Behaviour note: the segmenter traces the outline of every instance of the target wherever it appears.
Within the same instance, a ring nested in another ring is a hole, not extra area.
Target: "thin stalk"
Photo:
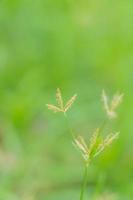
[[[81,187],[80,200],[83,200],[84,199],[84,195],[87,184],[88,172],[88,165],[85,165],[85,169],[84,173],[83,182]]]
[[[108,119],[105,119],[99,129],[99,132],[100,134],[108,123]]]
[[[70,125],[67,114],[64,112],[64,115],[66,120],[67,126],[71,135],[74,140],[75,138],[73,130]]]

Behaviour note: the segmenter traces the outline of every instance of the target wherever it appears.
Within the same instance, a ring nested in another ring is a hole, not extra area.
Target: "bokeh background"
[[[133,2],[130,0],[122,0],[112,1],[104,0],[100,1],[96,0],[39,0],[35,1],[29,0],[1,0],[0,3],[0,200],[75,200],[79,199],[79,190],[82,179],[83,171],[82,159],[73,146],[68,133],[68,129],[64,118],[62,114],[54,114],[46,109],[45,103],[55,103],[55,92],[57,87],[61,88],[65,101],[75,93],[79,94],[77,100],[69,112],[68,117],[71,125],[77,134],[82,134],[88,139],[93,130],[101,124],[105,117],[101,102],[101,92],[103,88],[107,91],[110,96],[117,91],[124,92],[124,100],[119,110],[119,118],[111,124],[111,129],[121,132],[119,139],[90,166],[86,199],[127,200],[133,200],[133,151],[132,147],[133,139],[133,38]]]

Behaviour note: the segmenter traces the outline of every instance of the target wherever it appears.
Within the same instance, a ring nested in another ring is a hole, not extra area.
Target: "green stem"
[[[88,172],[88,165],[85,165],[85,169],[83,181],[81,188],[80,199],[81,200],[85,199],[84,198],[84,195],[87,184]]]
[[[108,123],[108,119],[105,119],[103,123],[102,124],[99,129],[99,132],[100,134]]]
[[[66,113],[64,113],[65,118],[66,120],[67,126],[71,135],[74,140],[75,138],[74,133],[71,127]]]

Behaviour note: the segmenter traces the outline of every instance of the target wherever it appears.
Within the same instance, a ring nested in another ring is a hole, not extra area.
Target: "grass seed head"
[[[51,104],[46,104],[47,108],[55,113],[60,112],[62,112],[62,110],[56,106],[55,106]]]
[[[59,88],[57,88],[56,94],[56,98],[58,106],[63,110],[63,101],[61,92]]]
[[[105,111],[106,111],[107,115],[110,119],[113,119],[117,117],[117,115],[116,110],[122,101],[123,97],[123,94],[120,94],[118,93],[114,95],[111,102],[109,103],[108,97],[104,90],[102,92],[102,99]]]
[[[61,92],[59,88],[58,88],[56,92],[56,100],[58,105],[57,106],[50,104],[46,104],[47,108],[55,113],[59,112],[63,112],[65,114],[70,108],[76,99],[77,95],[75,94],[71,99],[70,97],[70,101],[69,99],[65,106],[64,105],[64,104]]]

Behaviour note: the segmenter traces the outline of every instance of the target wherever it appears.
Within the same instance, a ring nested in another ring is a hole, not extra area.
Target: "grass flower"
[[[60,89],[58,88],[56,92],[56,96],[57,106],[50,104],[46,104],[47,108],[55,113],[59,112],[63,112],[65,114],[69,109],[72,105],[76,99],[77,95],[76,94],[69,99],[65,105],[64,103]]]
[[[116,118],[117,116],[116,110],[122,101],[123,97],[123,94],[120,94],[118,93],[114,95],[110,103],[109,102],[108,96],[107,95],[105,91],[103,89],[102,95],[102,99],[105,111],[106,111],[107,115],[110,119]]]
[[[105,137],[106,138],[101,138],[99,134],[99,129],[96,129],[96,130],[92,135],[89,142],[89,145],[87,145],[87,144],[82,136],[77,137],[74,141],[73,143],[76,148],[80,151],[85,162],[87,166],[88,166],[90,162],[93,158],[97,156],[107,147],[112,144],[112,142],[118,138],[119,133],[110,134]]]

